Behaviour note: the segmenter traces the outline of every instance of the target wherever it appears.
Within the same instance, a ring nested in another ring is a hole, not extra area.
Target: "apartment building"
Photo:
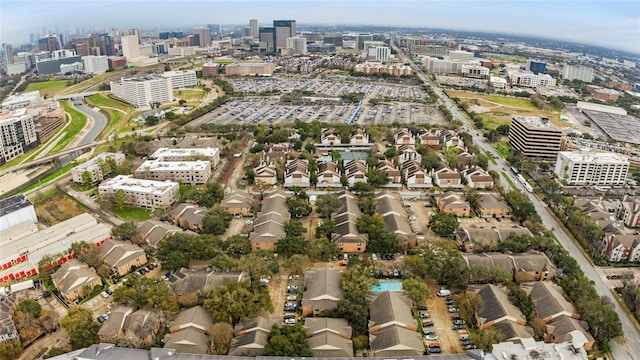
[[[593,85],[587,85],[586,90],[591,94],[592,94],[595,99],[606,101],[617,101],[620,95],[618,91]]]
[[[82,60],[85,73],[92,74],[96,75],[104,73],[109,69],[109,64],[107,55],[99,56],[95,56],[91,55],[89,56],[83,56]]]
[[[22,108],[6,114],[0,114],[0,166],[31,149],[35,148],[39,144],[33,117],[27,113],[27,108]]]
[[[176,181],[180,181],[185,184],[190,185],[198,185],[205,184],[211,176],[211,165],[209,161],[195,160],[197,161],[190,161],[174,162],[154,160],[146,160],[135,172],[135,176],[142,179],[162,181],[167,180]]]
[[[592,152],[587,149],[577,152],[571,152],[567,151],[558,153],[554,173],[565,185],[578,186],[596,185],[599,186],[620,186],[624,185],[630,164],[628,160],[622,156],[614,153],[602,152]]]
[[[119,82],[110,81],[111,93],[132,104],[137,107],[143,107],[150,106],[150,103],[164,103],[172,101],[173,97],[171,79],[157,74],[150,74],[132,78],[122,78]]]
[[[461,73],[463,77],[481,78],[484,79],[488,78],[490,74],[490,69],[486,67],[481,66],[472,64],[463,64],[461,68]]]
[[[556,79],[547,74],[535,74],[530,71],[526,71],[509,69],[508,74],[509,80],[511,85],[533,88],[544,87],[556,87]]]
[[[592,82],[594,78],[594,69],[586,66],[578,65],[570,65],[568,64],[563,66],[562,73],[562,79],[567,80],[579,80],[588,83]]]
[[[212,148],[208,147],[206,148],[158,148],[149,158],[151,159],[168,162],[169,161],[182,161],[205,160],[210,162],[212,167],[216,167],[220,160],[220,153],[218,148]]]
[[[106,152],[108,153],[103,153],[75,167],[71,171],[73,181],[78,184],[84,183],[83,174],[88,171],[91,175],[91,179],[93,183],[98,182],[103,180],[105,175],[103,165],[109,159],[111,159],[115,165],[120,165],[125,159],[125,155],[122,153],[114,153]],[[116,169],[110,169],[109,173],[115,170]]]
[[[560,149],[562,136],[562,130],[550,123],[548,118],[544,117],[536,117],[514,116],[512,119],[512,123],[508,134],[509,144],[512,148],[519,150],[525,157],[546,160],[555,160]]]
[[[237,64],[230,64],[225,66],[225,75],[229,76],[233,75],[244,76],[272,76],[275,70],[276,65],[272,63],[239,63]]]
[[[196,72],[193,70],[182,70],[178,71],[168,71],[161,74],[163,78],[170,79],[171,89],[177,89],[193,87],[197,85]]]
[[[137,179],[130,176],[119,175],[100,184],[98,189],[101,197],[102,198],[115,196],[116,192],[123,190],[125,197],[125,203],[129,206],[150,209],[166,209],[176,202],[179,198],[179,183],[171,181],[157,181],[153,180]]]
[[[371,61],[387,63],[391,60],[391,52],[388,47],[380,46],[371,46],[366,51],[366,60]]]

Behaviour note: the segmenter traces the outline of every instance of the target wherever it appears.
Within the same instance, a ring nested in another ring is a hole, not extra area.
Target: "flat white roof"
[[[27,92],[10,96],[5,99],[2,103],[2,107],[11,107],[20,104],[34,101],[42,99],[39,91],[35,91]]]
[[[164,156],[170,157],[181,156],[200,156],[213,157],[219,152],[219,148],[206,147],[208,148],[160,148],[153,153],[150,157],[161,161]]]
[[[555,125],[551,123],[549,119],[545,121],[543,121],[543,119],[539,117],[522,116],[518,115],[520,116],[514,116],[513,118],[525,123],[530,126],[535,127],[542,128],[557,129]]]
[[[586,150],[581,151],[567,151],[559,152],[560,155],[565,157],[570,160],[576,162],[602,163],[613,164],[617,163],[624,164],[629,164],[628,160],[622,156],[618,154],[609,152],[593,152]]]
[[[120,153],[115,153],[105,152],[107,153],[102,153],[91,159],[75,167],[74,170],[83,170],[87,169],[92,166],[97,165],[100,160],[104,160],[108,157],[113,157],[111,158],[115,159],[119,156],[125,157],[124,156],[124,154]]]
[[[580,110],[590,110],[622,115],[628,115],[625,109],[617,107],[605,105],[579,101],[577,103],[577,108]]]
[[[135,172],[144,171],[169,170],[170,171],[202,171],[210,167],[211,165],[210,161],[204,161],[200,160],[194,161],[168,161],[150,160],[146,160]]]
[[[29,258],[36,263],[46,254],[54,254],[62,251],[68,249],[71,243],[83,241],[90,241],[100,234],[109,234],[110,230],[105,224],[98,224],[96,219],[92,216],[88,214],[82,214],[52,226],[46,229],[35,232],[17,241],[12,241],[8,239],[2,239],[1,242],[3,264],[5,259],[14,257],[18,254],[29,254]]]
[[[177,182],[169,181],[160,181],[140,179],[134,178],[130,176],[119,175],[100,184],[99,189],[106,188],[122,189],[124,191],[129,191],[143,193],[152,193],[161,194],[174,187],[178,187],[179,186]]]

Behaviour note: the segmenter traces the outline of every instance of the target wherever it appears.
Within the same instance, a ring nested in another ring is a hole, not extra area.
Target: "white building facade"
[[[130,176],[119,175],[100,184],[98,189],[101,198],[107,198],[115,196],[120,189],[125,194],[125,202],[127,206],[149,209],[166,209],[179,200],[179,183],[171,181],[158,181],[141,179],[137,179]]]
[[[378,46],[372,46],[367,49],[366,58],[367,61],[375,61],[387,63],[390,61],[391,56],[391,52],[388,47]]]
[[[220,153],[218,148],[158,148],[149,158],[161,161],[181,161],[206,160],[211,162],[211,166],[215,168],[218,164],[220,160]]]
[[[150,180],[165,181],[163,180],[179,181],[188,185],[198,185],[205,184],[211,176],[211,166],[209,161],[193,161],[171,162],[152,160],[146,160],[135,172],[136,177]]]
[[[559,152],[554,171],[555,175],[565,184],[573,186],[584,186],[588,185],[607,186],[622,186],[625,182],[629,167],[629,161],[625,158],[617,154],[601,152],[599,153],[584,150],[579,152]]]
[[[104,173],[101,164],[111,158],[116,165],[120,165],[125,159],[125,155],[122,153],[108,153],[103,153],[75,167],[71,170],[72,176],[74,182],[80,184],[84,183],[83,176],[85,172],[90,172],[93,183],[104,180]],[[115,171],[115,169],[111,169],[111,171]]]
[[[589,83],[593,81],[594,77],[594,72],[593,68],[581,65],[570,65],[568,64],[563,66],[562,73],[562,78],[565,80],[578,80]]]
[[[155,74],[132,78],[123,78],[118,82],[111,81],[110,86],[113,94],[138,107],[145,107],[155,102],[164,103],[172,101],[173,97],[171,79]]]
[[[183,70],[179,71],[168,71],[163,73],[161,76],[170,80],[171,88],[174,89],[193,87],[197,85],[196,72],[193,70]]]
[[[109,69],[108,58],[107,56],[96,56],[90,55],[92,56],[83,56],[82,59],[83,63],[84,71],[89,74],[100,74],[105,73]]]

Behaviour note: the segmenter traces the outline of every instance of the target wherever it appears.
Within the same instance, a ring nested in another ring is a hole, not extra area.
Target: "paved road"
[[[611,292],[606,283],[568,235],[564,231],[562,226],[549,212],[545,204],[533,194],[528,192],[507,170],[508,175],[516,185],[519,191],[527,195],[546,226],[556,230],[554,232],[560,243],[577,262],[585,275],[592,281],[599,296],[611,297]],[[612,340],[610,344],[612,357],[617,360],[640,360],[640,335],[617,301],[612,300],[614,309],[619,315],[625,340],[621,343]],[[455,118],[462,121],[464,129],[472,135],[475,145],[493,155],[498,155],[494,148],[488,143],[473,128],[457,107],[452,105],[448,97],[443,93],[441,89],[432,84],[422,70],[411,61],[414,70],[424,82],[430,84],[435,92],[441,98],[443,103],[449,108]],[[503,168],[508,169],[505,159],[499,158],[497,166],[489,161],[489,168],[501,173]],[[397,51],[404,62],[411,62],[402,52]],[[503,188],[510,188],[509,184],[501,176],[501,181]]]
[[[93,142],[107,125],[108,124],[108,120],[105,115],[99,112],[95,111],[91,108],[85,105],[74,105],[75,108],[89,117],[93,119],[93,125],[91,128],[83,138],[78,145],[85,145]],[[91,124],[91,121],[88,123]]]

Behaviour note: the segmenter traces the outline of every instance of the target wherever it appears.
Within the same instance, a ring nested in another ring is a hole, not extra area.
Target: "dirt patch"
[[[38,194],[33,200],[36,214],[40,222],[48,226],[51,226],[73,217],[89,211],[83,206],[73,199],[57,189],[53,189],[43,194]]]
[[[268,285],[269,294],[271,299],[272,305],[273,308],[271,312],[264,314],[264,316],[282,318],[284,314],[284,306],[286,301],[287,293],[288,278],[288,274],[280,272],[272,277]]]
[[[236,235],[240,235],[246,223],[247,219],[243,218],[233,218],[231,221],[229,226],[225,233],[221,237],[221,239],[225,240],[230,237]]]
[[[477,105],[471,105],[473,106],[469,106],[469,112],[480,113],[484,113],[492,111],[489,108]]]
[[[444,298],[435,296],[440,287],[433,282],[428,283],[431,290],[432,297],[427,300],[426,304],[429,309],[429,312],[431,316],[430,320],[434,323],[433,329],[439,337],[437,341],[441,346],[443,354],[455,354],[464,353],[457,331],[451,329],[452,323],[451,315],[448,311],[448,307],[445,302]],[[427,341],[427,343],[431,343],[433,341]]]

